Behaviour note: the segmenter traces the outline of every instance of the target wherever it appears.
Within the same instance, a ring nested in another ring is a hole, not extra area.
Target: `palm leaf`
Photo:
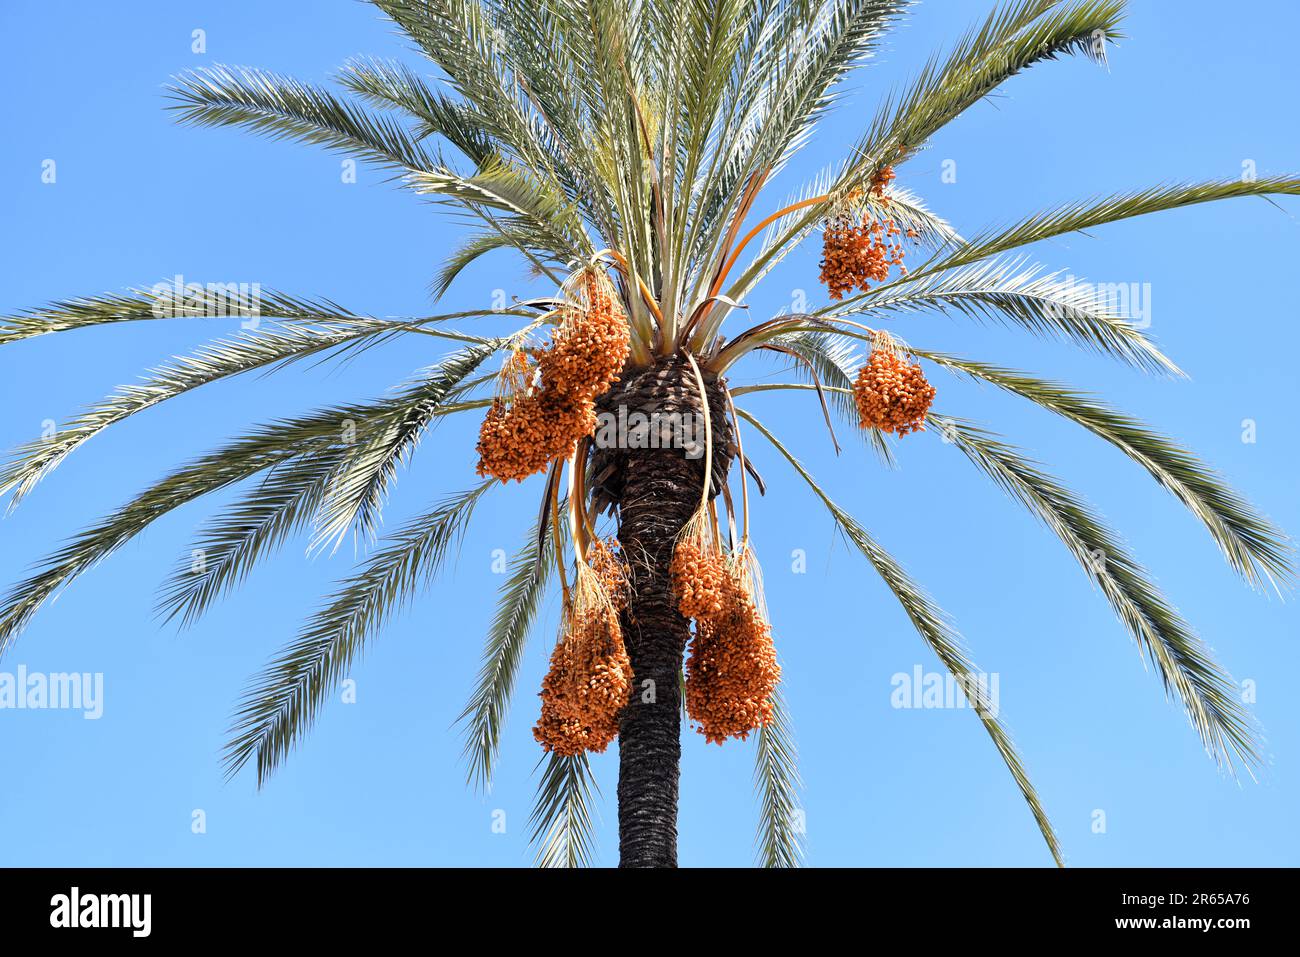
[[[1071,202],[1027,217],[1008,227],[985,231],[946,255],[934,259],[900,282],[914,282],[937,273],[978,262],[1050,238],[1144,215],[1230,198],[1278,195],[1300,195],[1300,179],[1288,175],[1248,181],[1237,179],[1191,184],[1162,185],[1103,198]],[[880,295],[898,282],[844,300],[839,309],[846,308],[873,294]]]
[[[915,275],[864,294],[848,307],[828,306],[815,314],[825,317],[913,312],[932,308],[980,320],[985,319],[1020,326],[1035,334],[1069,340],[1085,348],[1115,358],[1145,371],[1182,375],[1181,371],[1143,332],[1122,316],[1114,315],[1104,297],[1086,285],[1061,280],[1020,262],[990,261],[946,272]]]
[[[971,703],[1021,791],[1057,864],[1063,864],[1059,843],[1045,811],[1006,729],[980,696],[976,668],[967,655],[959,635],[953,630],[945,615],[912,581],[897,563],[854,518],[834,503],[799,462],[770,431],[742,408],[738,413],[760,431],[787,460],[825,505],[848,540],[861,551],[899,601],[918,633],[963,688],[970,689],[976,699]]]
[[[237,66],[218,65],[192,70],[177,76],[168,91],[180,121],[202,127],[238,126],[278,139],[290,139],[353,154],[384,167],[400,170],[436,170],[442,165],[436,156],[424,149],[417,137],[390,117],[368,111],[362,105],[296,79],[263,70]]]
[[[57,301],[13,316],[0,317],[0,345],[41,335],[106,324],[173,318],[267,319],[333,326],[354,322],[364,323],[378,321],[359,316],[326,299],[310,300],[258,287],[255,292],[225,284],[189,284],[178,291],[172,283],[159,283],[151,289],[132,289],[122,294],[108,294]],[[482,310],[435,318],[454,318],[483,315]]]
[[[83,530],[45,559],[36,573],[11,589],[0,604],[0,655],[4,652],[43,604],[54,592],[105,558],[159,518],[186,503],[233,484],[314,448],[324,450],[336,441],[342,419],[335,413],[266,426],[171,473],[108,517]]]
[[[590,865],[594,857],[594,821],[592,808],[593,800],[598,791],[586,752],[569,757],[549,751],[538,765],[542,770],[530,822],[532,844],[537,846],[536,863],[541,868],[576,868]]]
[[[731,143],[716,176],[706,184],[702,197],[694,253],[706,262],[723,237],[726,222],[736,209],[742,185],[758,173],[769,179],[806,143],[815,122],[836,101],[835,85],[847,72],[867,58],[889,23],[908,7],[906,0],[832,0],[818,8],[814,17],[804,4],[789,4],[777,10],[769,45],[762,52],[763,65],[749,74],[753,85],[741,93],[742,113],[736,118],[739,125],[719,138],[722,144]]]
[[[799,866],[803,855],[804,829],[796,792],[802,786],[797,767],[797,753],[783,697],[778,689],[772,697],[773,713],[772,720],[759,729],[756,752],[755,783],[760,798],[760,820],[758,832],[759,860],[761,866],[769,868],[793,868]]]
[[[497,153],[499,146],[484,129],[484,118],[468,105],[456,102],[432,88],[410,68],[397,62],[374,59],[352,59],[345,65],[339,76],[340,83],[371,105],[382,108],[397,108],[417,119],[416,133],[418,138],[436,135],[444,137],[476,165],[481,165]]]
[[[905,93],[885,101],[831,188],[827,202],[811,207],[790,224],[743,275],[734,288],[742,289],[772,261],[784,257],[837,202],[853,190],[863,190],[882,167],[896,165],[920,149],[934,133],[1017,74],[1035,64],[1079,51],[1099,59],[1104,57],[1104,47],[1097,42],[1120,38],[1118,28],[1124,0],[1082,0],[1062,6],[1060,0],[1017,0],[993,11],[982,25],[967,34],[944,61],[932,59]]]
[[[1174,441],[1092,396],[1012,370],[924,350],[911,350],[914,354],[972,378],[986,381],[1077,423],[1119,449],[1145,469],[1157,482],[1182,502],[1207,529],[1231,566],[1255,587],[1267,581],[1277,587],[1293,579],[1292,548],[1286,535],[1239,495],[1215,472]]]
[[[210,521],[161,589],[157,609],[166,621],[180,616],[182,628],[193,624],[216,600],[240,584],[261,560],[311,524],[345,458],[353,452],[356,445],[349,441],[326,445],[312,444],[308,453],[273,466],[261,482],[233,505]],[[396,414],[387,403],[362,411],[363,417],[352,422],[364,430],[369,422],[376,422],[375,430],[384,429],[383,422]],[[488,406],[490,399],[457,402],[443,401],[432,414],[439,417]],[[203,556],[196,569],[194,554]]]
[[[837,195],[868,183],[878,168],[898,163],[922,147],[934,133],[1017,74],[1038,63],[1078,52],[1103,61],[1105,41],[1121,38],[1118,28],[1124,6],[1123,0],[1079,0],[1065,4],[1057,0],[1017,0],[993,11],[981,26],[966,34],[945,61],[931,60],[906,92],[885,102],[854,152],[854,160],[837,188]]]
[[[385,320],[354,320],[329,324],[260,329],[210,343],[191,356],[177,359],[151,371],[141,383],[121,387],[112,395],[84,411],[49,438],[22,445],[13,452],[11,461],[0,467],[0,495],[12,491],[9,505],[11,509],[72,452],[111,426],[139,412],[209,383],[256,369],[266,369],[329,350],[344,343],[391,330],[392,325]]]
[[[426,372],[418,382],[405,390],[396,401],[403,409],[402,414],[389,417],[380,428],[358,434],[358,440],[330,480],[328,491],[318,510],[312,547],[338,547],[349,530],[355,527],[362,538],[370,539],[374,537],[387,490],[401,464],[408,461],[421,437],[446,400],[462,393],[462,385],[487,359],[507,344],[510,339],[497,339],[460,351]]]
[[[973,425],[947,417],[931,416],[931,421],[986,474],[1056,533],[1101,590],[1160,675],[1167,694],[1177,694],[1208,752],[1220,763],[1231,768],[1235,757],[1249,767],[1260,760],[1251,720],[1240,701],[1239,691],[1231,677],[1218,666],[1209,650],[1148,579],[1142,569],[1083,502],[1015,450]]]
[[[366,641],[389,616],[412,600],[415,590],[435,576],[452,545],[459,541],[479,499],[494,482],[488,481],[441,504],[431,512],[416,519],[388,539],[336,592],[328,604],[314,615],[301,633],[254,678],[240,701],[224,757],[228,777],[237,773],[248,761],[255,758],[259,788],[307,733],[325,699],[345,674]]]
[[[501,735],[527,639],[544,595],[553,560],[553,546],[551,537],[541,533],[540,520],[538,526],[530,532],[524,546],[512,560],[509,575],[501,587],[498,603],[488,636],[474,692],[458,720],[465,725],[465,754],[469,763],[469,778],[482,788],[490,785]]]
[[[179,616],[182,628],[193,624],[219,597],[245,580],[257,562],[306,526],[328,490],[329,483],[347,447],[319,449],[272,467],[266,476],[242,498],[205,526],[188,554],[179,559],[176,569],[160,589],[157,610],[167,622]]]

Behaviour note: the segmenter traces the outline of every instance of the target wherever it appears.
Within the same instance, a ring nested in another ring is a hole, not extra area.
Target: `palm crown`
[[[383,320],[324,300],[265,292],[256,303],[205,291],[144,290],[63,301],[0,321],[0,343],[92,325],[226,311],[273,320],[164,365],[84,411],[52,437],[19,448],[0,474],[12,506],[80,445],[122,419],[214,380],[314,357],[352,357],[381,340],[414,335],[446,339],[455,351],[382,398],[264,424],[173,472],[54,552],[0,607],[0,651],[54,592],[174,508],[217,489],[257,480],[200,534],[201,564],[183,563],[162,588],[161,609],[189,623],[278,546],[309,529],[314,547],[375,535],[385,493],[424,432],[445,415],[481,413],[480,481],[383,539],[252,684],[238,707],[226,759],[231,774],[253,761],[260,784],[289,754],[368,638],[438,570],[493,482],[544,474],[539,517],[511,566],[463,721],[471,778],[489,781],[525,641],[544,594],[558,571],[566,616],[535,733],[548,751],[532,823],[542,865],[579,865],[591,856],[589,753],[621,733],[620,821],[625,864],[675,862],[677,683],[690,618],[695,620],[684,694],[691,716],[711,740],[757,732],[761,862],[786,867],[799,861],[795,757],[748,535],[750,478],[763,483],[743,449],[761,437],[786,459],[897,598],[924,642],[960,680],[975,670],[948,619],[860,523],[834,503],[779,439],[735,399],[762,390],[813,391],[817,421],[846,418],[887,464],[897,437],[930,424],[1059,537],[1103,593],[1217,761],[1248,766],[1258,758],[1253,727],[1230,678],[1090,506],[1010,445],[971,422],[934,412],[922,364],[993,384],[1075,422],[1130,456],[1202,522],[1232,567],[1252,585],[1284,582],[1292,571],[1285,537],[1181,446],[1093,396],[998,365],[915,348],[869,324],[876,318],[931,309],[1067,340],[1151,373],[1180,374],[1152,341],[1096,295],[1025,262],[1014,251],[1043,239],[1157,211],[1224,198],[1300,192],[1295,177],[1169,185],[1056,207],[965,239],[893,179],[934,133],[1023,69],[1066,54],[1100,59],[1119,32],[1122,0],[1015,0],[992,13],[881,105],[847,157],[784,206],[770,202],[768,185],[836,101],[839,80],[866,61],[909,4],[903,0],[373,0],[437,68],[437,79],[392,61],[352,60],[338,73],[339,93],[259,70],[216,66],[179,76],[170,91],[177,117],[195,125],[231,125],[336,149],[391,171],[400,184],[477,224],[434,281],[439,296],[471,262],[495,250],[515,251],[553,292],[500,309]],[[608,449],[594,438],[596,413],[647,395],[654,404],[704,417],[704,457]],[[745,301],[777,262],[820,233],[829,304],[744,327]],[[1004,726],[974,691],[978,715],[1021,790],[1056,861],[1061,849]],[[794,381],[733,386],[726,376],[758,349],[790,358]],[[466,331],[464,321],[491,315],[517,319],[516,332],[490,338]],[[617,516],[620,550],[600,541],[604,512]],[[638,700],[647,676],[662,678],[657,699]]]

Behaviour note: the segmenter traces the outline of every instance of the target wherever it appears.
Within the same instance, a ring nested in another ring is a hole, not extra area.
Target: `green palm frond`
[[[403,406],[390,400],[369,406],[325,413],[324,426],[340,440],[308,441],[306,453],[274,465],[258,485],[208,523],[160,590],[157,610],[167,621],[179,616],[182,628],[191,625],[218,599],[240,584],[257,564],[294,535],[309,528],[346,457],[356,449],[352,432],[384,431]],[[431,415],[439,417],[486,407],[492,399],[441,402]]]
[[[407,173],[404,181],[418,194],[444,199],[478,212],[487,209],[509,214],[528,226],[545,244],[538,248],[556,255],[562,260],[577,258],[582,254],[589,255],[595,251],[574,209],[563,195],[554,192],[519,168],[495,159],[487,162],[475,175],[464,177],[447,168]]]
[[[572,201],[580,206],[607,240],[619,235],[617,214],[609,179],[603,174],[597,156],[599,146],[588,138],[597,121],[592,111],[594,37],[586,21],[586,12],[580,4],[538,4],[523,0],[500,0],[495,6],[493,24],[500,37],[499,55],[508,61],[514,84],[530,107],[514,124],[523,126],[527,148],[517,152],[532,159],[531,166],[543,165],[558,180]]]
[[[268,424],[174,471],[109,516],[77,534],[45,560],[35,574],[11,589],[0,604],[0,655],[7,649],[38,609],[54,592],[105,558],[159,518],[184,504],[236,483],[283,462],[314,451],[325,451],[340,440],[345,419],[363,415],[365,410],[332,410],[312,416]]]
[[[120,294],[109,294],[56,301],[43,307],[0,318],[0,345],[47,334],[107,324],[160,319],[183,318],[296,322],[333,327],[355,322],[373,322],[378,321],[357,315],[326,299],[310,300],[259,287],[254,291],[227,284],[189,285],[177,290],[172,282],[165,282],[148,289],[132,289]],[[481,309],[421,320],[426,322],[486,315]]]
[[[387,115],[372,113],[359,104],[290,77],[248,68],[217,66],[179,75],[170,91],[181,121],[201,126],[238,125],[277,139],[288,138],[354,154],[379,165],[397,170],[417,192],[435,193],[476,212],[484,206],[532,216],[536,227],[546,232],[552,224],[563,226],[556,199],[549,199],[546,184],[535,180],[526,186],[521,172],[510,174],[506,165],[498,160],[488,162],[492,172],[482,169],[472,177],[463,177],[422,145],[421,137]],[[571,244],[576,233],[572,229],[561,254],[568,255],[586,246]],[[495,189],[508,190],[504,196]]]
[[[900,282],[914,282],[937,273],[972,264],[1047,239],[1127,219],[1198,204],[1240,197],[1265,197],[1273,195],[1300,195],[1300,179],[1287,175],[1247,181],[1238,179],[1191,184],[1163,185],[1097,199],[1071,202],[1025,218],[1006,228],[989,230],[974,237],[958,248],[923,265],[905,279],[844,300],[838,309],[848,308],[869,296],[885,293]]]
[[[849,541],[862,552],[900,603],[918,633],[962,687],[976,698],[971,703],[1021,791],[1057,864],[1064,865],[1059,842],[1008,732],[980,695],[976,668],[969,658],[960,637],[952,628],[946,616],[915,584],[897,563],[854,518],[833,502],[801,464],[770,431],[744,409],[738,409],[739,414],[764,435],[801,476],[827,508]]]
[[[1161,185],[1099,199],[1072,202],[1028,217],[1007,228],[976,235],[949,258],[941,261],[944,269],[977,261],[1050,238],[1132,218],[1194,205],[1234,198],[1279,195],[1300,195],[1300,179],[1288,175],[1253,180],[1233,179],[1190,184]]]
[[[433,578],[451,548],[460,540],[476,504],[494,482],[489,481],[444,502],[431,512],[416,519],[390,537],[336,592],[328,604],[313,616],[299,635],[259,673],[241,698],[224,757],[228,777],[237,773],[249,760],[255,758],[259,788],[307,733],[326,697],[340,681],[365,642],[388,617],[410,602],[416,589]]]
[[[912,276],[861,296],[849,307],[829,306],[816,313],[828,317],[858,314],[885,314],[935,309],[978,319],[1017,325],[1039,335],[1064,339],[1146,371],[1182,375],[1181,370],[1138,328],[1123,317],[1114,314],[1103,296],[1089,285],[1062,280],[1023,263],[991,261],[946,272]]]
[[[467,104],[454,101],[444,94],[433,89],[409,67],[396,61],[373,59],[350,59],[339,73],[339,82],[372,106],[380,108],[397,108],[417,119],[416,134],[418,139],[439,135],[457,148],[476,165],[480,166],[499,153],[500,146],[484,129],[483,117]]]
[[[375,0],[376,5],[402,29],[441,70],[498,146],[536,178],[579,204],[590,204],[595,222],[608,225],[604,183],[585,154],[589,126],[577,116],[572,98],[573,83],[583,90],[582,76],[572,60],[562,59],[566,50],[545,41],[558,20],[551,10],[540,10],[534,5],[505,3],[493,10],[476,0]],[[566,47],[581,39],[582,34],[570,29],[563,35]],[[518,47],[511,43],[526,31],[531,43]],[[556,5],[562,15],[565,5]]]
[[[840,99],[836,84],[853,69],[867,60],[891,23],[911,5],[911,0],[830,0],[822,5],[810,22],[805,8],[796,2],[779,8],[770,44],[764,51],[767,70],[749,74],[755,85],[749,89],[758,108],[747,120],[758,127],[757,135],[733,156],[744,156],[743,175],[760,168],[779,170],[793,153],[806,142],[813,125]]]
[[[463,271],[483,256],[498,250],[519,247],[538,248],[538,237],[534,234],[515,231],[514,224],[498,220],[493,230],[475,233],[462,242],[460,246],[446,255],[430,287],[430,291],[435,299],[440,299],[450,288]]]
[[[1255,587],[1269,582],[1276,588],[1293,580],[1292,547],[1286,535],[1226,484],[1222,477],[1177,443],[1093,396],[1013,370],[914,348],[913,354],[969,377],[992,384],[1024,398],[1078,424],[1118,448],[1145,469],[1162,486],[1180,500],[1207,529],[1231,566]]]
[[[160,589],[157,610],[166,622],[179,617],[182,628],[192,625],[217,599],[245,580],[256,564],[293,535],[306,529],[328,490],[330,481],[348,447],[342,444],[319,449],[273,466],[265,477],[235,503],[205,525],[188,553],[180,558],[172,574]]]
[[[425,149],[417,136],[389,116],[373,113],[360,104],[288,76],[253,68],[217,65],[178,74],[168,91],[180,121],[202,127],[237,126],[278,139],[290,139],[356,155],[379,166],[400,170],[438,170],[442,165],[439,158]]]
[[[1178,696],[1209,754],[1230,769],[1237,758],[1249,769],[1260,760],[1254,728],[1233,680],[1214,660],[1211,652],[1164,598],[1133,559],[1086,504],[1011,447],[972,424],[933,414],[929,420],[987,475],[1051,529],[1096,582],[1144,654],[1158,670],[1167,694]]]
[[[536,864],[542,868],[572,868],[589,866],[594,860],[594,799],[599,792],[592,773],[587,752],[568,757],[549,751],[539,764],[542,769],[530,822],[532,843],[537,847]]]
[[[778,689],[772,696],[773,716],[771,721],[759,729],[756,752],[755,783],[760,802],[760,820],[758,832],[759,860],[761,866],[769,868],[799,868],[802,859],[805,829],[796,791],[802,786],[797,765],[797,753],[783,696]]]
[[[465,382],[487,359],[509,343],[510,339],[497,339],[458,352],[425,372],[418,382],[404,390],[392,403],[402,411],[387,416],[381,427],[357,434],[357,440],[329,481],[329,487],[317,513],[312,548],[338,548],[350,529],[355,528],[359,537],[369,541],[374,537],[387,490],[400,466],[409,459],[426,429],[438,414],[445,400],[461,396]]]
[[[422,52],[444,72],[451,87],[479,112],[487,123],[496,127],[498,138],[520,150],[533,145],[521,93],[510,70],[512,59],[486,5],[478,0],[374,0],[376,6],[419,46]]]
[[[750,74],[752,85],[741,94],[742,112],[736,119],[739,125],[721,135],[719,147],[731,144],[723,154],[715,179],[707,181],[699,205],[697,238],[692,248],[695,259],[709,262],[743,191],[740,186],[757,173],[766,178],[777,173],[793,154],[806,143],[815,121],[836,101],[835,83],[868,56],[889,22],[910,5],[906,0],[833,0],[821,6],[813,19],[803,4],[789,4],[777,9],[769,43],[762,51],[763,66]]]
[[[332,349],[344,343],[392,330],[392,324],[385,320],[355,320],[337,323],[260,329],[210,343],[191,356],[177,359],[151,371],[141,383],[123,386],[101,402],[86,409],[49,438],[30,442],[14,450],[10,461],[0,467],[0,495],[11,492],[9,507],[13,507],[75,450],[111,426],[153,406],[210,383],[256,369],[268,369]]]
[[[779,0],[726,0],[710,4],[675,4],[675,8],[687,21],[684,25],[669,27],[669,37],[682,38],[685,47],[679,57],[664,56],[664,64],[681,63],[680,89],[673,89],[679,104],[677,111],[665,108],[665,116],[680,116],[679,122],[664,124],[669,141],[662,151],[676,174],[668,179],[669,199],[689,202],[697,192],[697,200],[713,195],[712,206],[719,206],[717,181],[725,172],[723,146],[756,126],[755,113],[762,108],[762,100],[740,94],[764,83],[766,63],[777,56],[784,32],[770,27],[771,16],[780,9]],[[695,248],[701,225],[699,217],[676,212],[676,201],[667,204],[672,221],[671,243],[678,259],[674,269],[688,269],[687,253]],[[670,286],[675,292],[685,286],[687,275],[674,273]]]
[[[1097,59],[1104,58],[1104,42],[1120,38],[1118,27],[1125,0],[1081,0],[1063,5],[1060,0],[1018,0],[993,11],[984,23],[960,41],[946,60],[932,59],[906,92],[884,103],[830,190],[830,200],[810,208],[788,225],[748,269],[732,289],[742,289],[772,261],[782,259],[837,202],[851,191],[865,188],[879,169],[899,163],[923,147],[935,132],[1020,72],[1037,63],[1080,51]]]
[[[933,58],[905,93],[885,103],[854,151],[855,159],[838,185],[837,193],[866,185],[878,168],[898,163],[924,146],[933,134],[1017,74],[1038,63],[1078,52],[1104,62],[1105,43],[1122,38],[1118,29],[1124,9],[1124,0],[1017,0],[993,11],[981,26],[968,33],[943,62]]]
[[[540,521],[511,563],[508,577],[501,587],[497,606],[488,635],[474,692],[458,720],[465,725],[465,755],[468,761],[470,779],[481,788],[490,786],[501,735],[527,639],[539,610],[553,564],[553,538],[543,534]]]

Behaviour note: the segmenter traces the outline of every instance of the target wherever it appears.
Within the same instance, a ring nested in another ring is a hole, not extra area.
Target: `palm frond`
[[[1019,261],[990,261],[942,273],[932,273],[903,279],[861,296],[850,307],[829,306],[816,314],[831,317],[859,314],[886,314],[936,309],[973,318],[1017,325],[1035,334],[1068,340],[1085,348],[1115,358],[1142,370],[1181,376],[1181,371],[1131,320],[1113,313],[1110,303],[1090,285],[1066,281]]]
[[[1061,0],[1016,0],[993,11],[981,26],[969,32],[944,61],[932,58],[906,91],[886,101],[842,168],[826,202],[810,208],[782,230],[731,289],[744,289],[774,261],[778,261],[805,238],[811,228],[848,193],[863,190],[881,168],[898,164],[923,147],[933,134],[1015,75],[1037,63],[1079,52],[1104,60],[1104,43],[1121,37],[1117,29],[1124,5],[1123,0],[1080,0],[1061,6]]]
[[[474,692],[458,720],[465,725],[465,755],[468,761],[470,780],[482,789],[490,786],[501,735],[527,639],[539,610],[553,562],[552,538],[542,533],[539,522],[511,563],[509,576],[501,586],[497,607],[489,632]]]
[[[1266,197],[1272,195],[1300,195],[1300,179],[1289,176],[1277,176],[1248,181],[1237,179],[1191,184],[1162,185],[1103,198],[1072,202],[1026,217],[1009,227],[988,230],[972,238],[958,248],[923,265],[906,278],[844,300],[838,309],[848,308],[870,295],[885,294],[899,282],[914,282],[938,273],[968,265],[1054,237],[1136,217],[1198,204],[1239,197]]]
[[[332,349],[344,343],[392,330],[392,324],[384,320],[354,320],[316,325],[299,325],[283,328],[262,328],[210,343],[191,356],[179,358],[149,372],[142,383],[123,386],[102,401],[86,409],[49,438],[31,442],[14,449],[10,460],[0,467],[0,496],[11,491],[10,510],[75,450],[105,430],[135,414],[207,384],[256,369],[268,369]]]
[[[1160,674],[1166,693],[1180,698],[1207,751],[1222,765],[1231,768],[1237,758],[1249,768],[1261,760],[1251,719],[1241,703],[1239,690],[1229,675],[1215,662],[1211,652],[1154,586],[1141,568],[1086,504],[1011,447],[969,423],[942,416],[930,416],[930,421],[1006,492],[1032,512],[1058,536],[1098,586],[1131,633],[1139,648]]]
[[[577,117],[573,94],[590,88],[581,81],[587,72],[570,55],[585,38],[579,30],[566,31],[563,44],[557,43],[556,24],[564,17],[568,5],[540,8],[534,5],[505,3],[487,5],[475,0],[374,0],[375,4],[404,31],[443,72],[505,157],[516,161],[540,183],[591,211],[593,220],[609,228],[607,191],[591,160],[591,128]]]
[[[869,56],[889,23],[910,5],[908,0],[830,0],[813,11],[798,2],[775,9],[769,43],[760,48],[764,66],[748,74],[753,85],[741,93],[742,112],[737,118],[739,125],[719,139],[727,148],[717,176],[705,183],[698,212],[698,237],[693,248],[696,258],[705,262],[722,238],[725,224],[736,208],[741,186],[757,173],[769,179],[806,143],[814,124],[836,100],[835,86],[842,77]]]
[[[589,140],[593,122],[588,98],[592,33],[575,22],[582,12],[579,4],[538,4],[522,0],[501,0],[494,4],[493,27],[499,32],[501,57],[507,60],[516,87],[531,109],[511,118],[502,129],[522,123],[526,129],[526,147],[514,151],[522,160],[530,158],[530,167],[544,166],[610,243],[619,233],[608,181],[602,175],[596,158],[597,144]]]
[[[356,442],[330,480],[328,490],[318,510],[312,548],[336,548],[354,527],[360,537],[368,540],[374,537],[387,490],[400,466],[409,459],[425,430],[447,400],[462,394],[464,383],[485,361],[508,343],[509,339],[496,339],[461,351],[426,371],[416,383],[404,390],[393,402],[402,411],[386,417],[379,428],[358,434]]]
[[[594,858],[594,825],[593,802],[598,791],[586,752],[569,757],[549,751],[539,764],[542,773],[530,819],[531,841],[537,847],[536,864],[542,868],[572,868],[589,866]]]
[[[885,102],[854,151],[854,158],[837,188],[837,194],[866,185],[879,168],[900,162],[925,145],[933,134],[1014,76],[1035,64],[1078,52],[1104,62],[1105,43],[1122,37],[1118,30],[1124,7],[1124,0],[1078,0],[1064,4],[1059,0],[1016,0],[994,10],[982,25],[967,34],[943,62],[933,58],[906,92]]]
[[[446,256],[431,285],[430,291],[434,299],[440,299],[450,288],[463,271],[483,256],[496,250],[522,247],[535,249],[542,248],[548,240],[528,229],[526,225],[506,220],[496,220],[493,229],[475,233],[463,241],[461,245]]]
[[[1278,195],[1300,195],[1300,179],[1290,176],[1275,176],[1249,181],[1241,179],[1161,185],[1102,198],[1072,202],[1026,217],[1008,228],[987,231],[974,237],[935,267],[947,269],[1000,254],[1046,239],[1136,217],[1224,199]]]
[[[401,109],[417,120],[416,133],[418,139],[436,135],[445,138],[478,167],[499,153],[499,146],[484,128],[484,118],[467,104],[456,102],[442,93],[431,88],[425,80],[404,64],[389,60],[356,58],[348,61],[338,76],[340,83],[374,107]]]
[[[434,577],[450,549],[460,540],[477,502],[495,482],[488,481],[439,505],[435,510],[414,520],[385,541],[384,546],[369,557],[358,572],[343,582],[328,604],[311,618],[301,633],[256,676],[240,700],[224,755],[227,775],[232,776],[255,757],[259,788],[305,736],[326,698],[345,674],[364,644],[389,616],[412,601],[415,591]]]
[[[365,415],[365,410],[334,409],[299,419],[271,423],[191,462],[159,481],[112,514],[82,531],[45,559],[35,574],[12,588],[0,604],[0,655],[5,651],[45,601],[59,589],[109,555],[162,516],[187,503],[238,482],[285,461],[317,450],[324,451],[339,441],[345,420]]]
[[[562,261],[594,253],[595,249],[582,227],[580,219],[565,197],[552,191],[521,168],[493,158],[472,176],[462,176],[445,167],[434,171],[415,171],[407,174],[404,181],[418,194],[444,199],[476,211],[486,209],[507,213],[528,226],[536,236],[545,238],[541,250],[556,254]]]
[[[901,567],[854,518],[833,502],[801,464],[770,431],[744,409],[738,409],[739,414],[752,424],[786,459],[825,505],[848,540],[865,556],[900,603],[919,634],[948,670],[975,699],[971,703],[1021,791],[1057,864],[1063,864],[1059,842],[1008,732],[980,694],[976,668],[969,658],[960,637],[952,628],[946,616],[915,584]]]
[[[189,552],[178,560],[175,570],[161,588],[156,609],[166,622],[179,616],[182,628],[192,625],[221,596],[244,580],[258,562],[296,533],[305,530],[328,489],[330,480],[347,448],[342,444],[327,448],[315,448],[309,453],[275,465],[250,491],[204,526]]]
[[[290,139],[356,155],[380,166],[400,170],[438,170],[442,165],[438,157],[424,149],[417,136],[389,116],[373,113],[358,103],[291,77],[248,67],[217,65],[181,73],[167,89],[180,121],[202,127],[237,126],[278,139]]]
[[[242,583],[255,566],[294,535],[309,528],[345,459],[357,448],[347,427],[364,432],[385,430],[403,406],[390,400],[363,407],[355,407],[346,414],[360,414],[361,418],[334,418],[345,413],[327,413],[326,421],[342,438],[330,443],[308,442],[306,453],[273,465],[259,484],[208,523],[161,588],[157,609],[166,622],[180,616],[181,627],[189,627],[223,595]],[[431,413],[436,417],[485,408],[492,399],[443,402]]]
[[[1144,468],[1155,480],[1183,503],[1209,532],[1231,566],[1254,587],[1269,582],[1276,588],[1291,581],[1294,574],[1291,545],[1286,535],[1226,484],[1222,477],[1173,440],[1153,430],[1135,418],[1113,408],[1096,397],[1012,370],[915,348],[912,353],[960,374],[998,386],[1076,423],[1110,443]]]
[[[55,301],[43,307],[0,318],[0,345],[51,333],[115,323],[176,318],[206,318],[291,321],[331,326],[354,322],[378,321],[359,316],[326,299],[308,300],[272,290],[243,288],[226,284],[188,285],[178,289],[173,282],[165,282],[148,289],[131,289],[121,294],[108,294]],[[477,311],[444,318],[466,317],[485,313]]]
[[[766,868],[793,868],[801,865],[805,833],[796,791],[802,786],[797,765],[797,755],[792,730],[783,697],[778,689],[772,697],[773,719],[759,730],[756,752],[755,781],[760,803],[760,819],[758,831],[759,863]]]

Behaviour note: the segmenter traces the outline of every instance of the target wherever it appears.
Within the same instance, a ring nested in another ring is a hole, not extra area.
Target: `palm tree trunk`
[[[683,657],[690,633],[689,621],[679,614],[668,571],[677,535],[701,503],[705,468],[700,450],[692,457],[675,444],[660,442],[660,448],[598,449],[593,462],[596,502],[619,506],[619,541],[629,566],[633,594],[624,621],[624,638],[634,671],[631,700],[620,718],[618,799],[621,867],[677,867],[677,821],[682,705],[679,684]],[[700,417],[700,395],[690,365],[679,357],[669,357],[642,371],[628,376],[599,402],[602,412],[685,413]],[[731,431],[721,384],[706,380],[713,431],[713,489],[722,488],[731,460]]]
[[[675,537],[698,505],[700,476],[688,467],[690,462],[662,456],[640,458],[626,473],[618,537],[633,566],[633,594],[623,632],[634,675],[632,697],[620,720],[618,794],[621,867],[675,867],[677,863],[677,821],[681,709],[679,674],[691,626],[678,612],[668,573]]]

